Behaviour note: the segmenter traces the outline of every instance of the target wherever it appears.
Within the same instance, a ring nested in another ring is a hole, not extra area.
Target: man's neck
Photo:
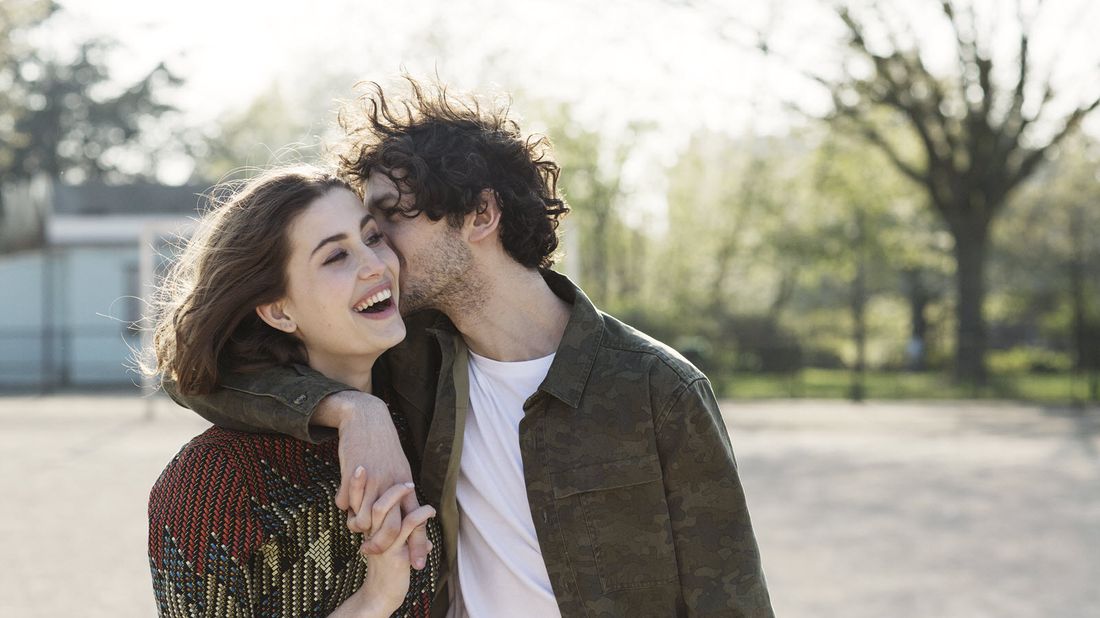
[[[486,287],[479,306],[446,312],[472,351],[484,357],[506,362],[529,360],[546,356],[556,352],[568,323],[571,306],[554,294],[538,271],[515,265],[484,276],[483,283]]]

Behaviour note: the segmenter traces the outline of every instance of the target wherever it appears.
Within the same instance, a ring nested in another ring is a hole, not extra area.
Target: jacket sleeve
[[[731,445],[714,395],[707,378],[698,378],[686,386],[657,420],[657,436],[683,598],[690,616],[720,615],[753,618],[773,618],[773,613],[757,546]]]
[[[228,429],[261,433],[280,433],[311,442],[317,442],[330,435],[332,430],[310,425],[310,418],[324,397],[340,391],[351,390],[349,386],[330,379],[306,366],[271,367],[260,372],[227,374],[219,387],[206,395],[183,395],[172,380],[164,379],[163,388],[176,403],[190,409],[216,425]]]

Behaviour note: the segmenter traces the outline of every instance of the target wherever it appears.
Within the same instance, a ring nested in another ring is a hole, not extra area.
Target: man
[[[459,102],[441,90],[429,92],[410,79],[411,94],[396,105],[376,86],[362,101],[363,118],[344,120],[352,146],[341,159],[345,172],[362,186],[364,202],[401,258],[400,310],[407,316],[409,337],[384,357],[376,384],[391,384],[388,400],[407,418],[411,464],[424,498],[440,512],[444,529],[447,581],[437,599],[449,599],[452,616],[773,616],[759,557],[728,437],[708,379],[673,350],[597,310],[576,286],[552,270],[558,219],[569,210],[556,189],[558,171],[544,140],[525,139],[505,109],[481,108],[476,101]],[[362,466],[370,477],[362,505],[371,505],[378,489],[411,477],[385,408],[375,399],[301,368],[237,375],[214,395],[180,401],[214,422],[231,428],[276,431],[315,440],[310,424],[340,428],[343,475]],[[367,532],[380,550],[393,534],[342,487],[337,504],[357,512],[351,525]],[[425,553],[423,538],[410,543],[415,565]]]

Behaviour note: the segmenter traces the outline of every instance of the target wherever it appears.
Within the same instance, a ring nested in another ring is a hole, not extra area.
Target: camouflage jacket
[[[530,510],[554,593],[563,616],[773,616],[761,563],[730,441],[708,379],[675,351],[599,311],[567,278],[549,271],[543,275],[556,294],[572,305],[571,317],[546,379],[525,404],[519,434]],[[468,402],[465,345],[452,324],[439,313],[423,312],[409,320],[409,337],[376,363],[375,384],[389,384],[390,400],[406,418],[411,445],[410,461],[419,471],[420,490],[441,515],[449,573],[453,572],[458,514],[455,496],[462,427]],[[308,420],[323,396],[349,388],[301,366],[232,376],[211,396],[175,399],[213,422],[229,428],[281,432],[312,441],[320,437]]]

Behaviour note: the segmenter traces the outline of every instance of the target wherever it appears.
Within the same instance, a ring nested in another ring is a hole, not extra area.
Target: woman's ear
[[[473,213],[467,215],[469,227],[468,233],[470,242],[477,242],[490,237],[493,232],[499,228],[501,213],[496,194],[492,189],[486,188],[481,191],[477,210]]]
[[[264,322],[276,329],[288,333],[294,333],[297,329],[296,323],[292,317],[286,314],[284,307],[285,300],[282,300],[262,305],[256,307],[256,313]]]

